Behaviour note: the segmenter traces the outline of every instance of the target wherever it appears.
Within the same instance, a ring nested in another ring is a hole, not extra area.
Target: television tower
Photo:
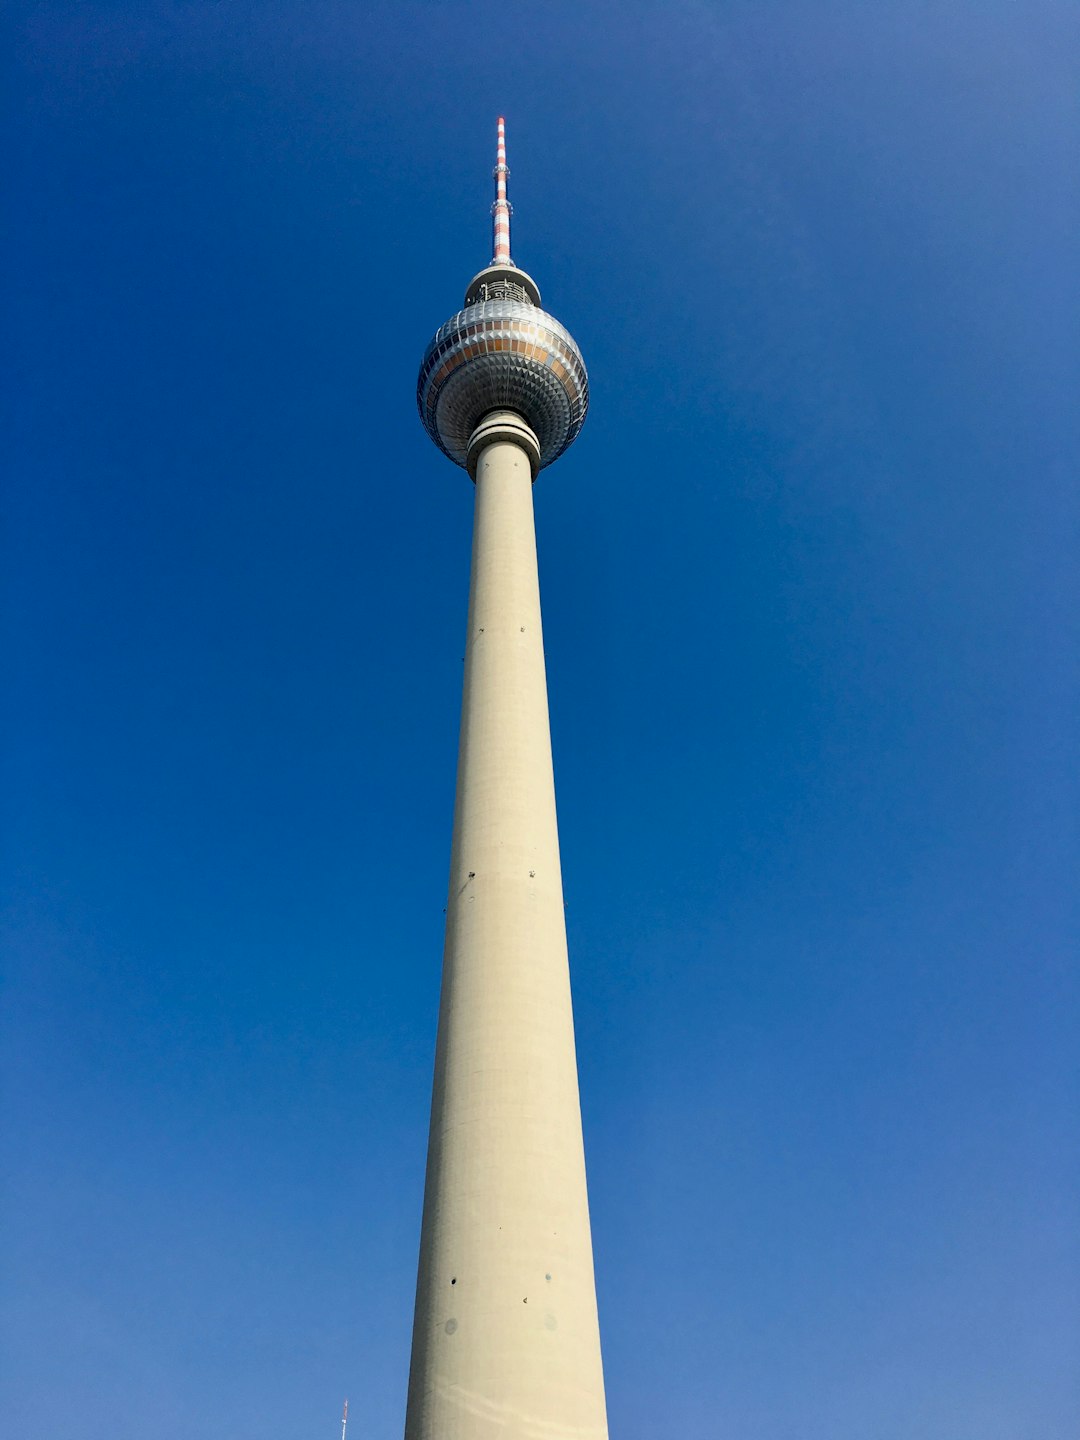
[[[462,308],[435,333],[421,363],[416,396],[427,434],[475,481],[475,514],[464,684],[442,985],[405,1437],[409,1440],[606,1440],[607,1429],[577,1077],[542,637],[532,495],[536,474],[566,451],[581,429],[588,404],[587,376],[579,348],[564,327],[541,308],[537,284],[511,260],[504,124],[499,118],[493,260],[470,281]]]

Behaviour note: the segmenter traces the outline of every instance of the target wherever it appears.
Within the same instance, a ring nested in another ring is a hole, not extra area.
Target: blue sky
[[[19,1440],[72,1431],[85,1440],[332,1440],[345,1393],[356,1440],[398,1436],[403,1420],[453,788],[471,517],[471,486],[424,437],[412,397],[422,347],[487,257],[494,116],[507,114],[516,255],[584,348],[593,407],[580,441],[536,486],[553,730],[611,1433],[623,1440],[1074,1440],[1080,1426],[1077,906],[1077,279],[1080,12],[1067,4],[666,4],[17,3],[8,6],[10,332],[4,549],[5,1351],[2,1410]]]

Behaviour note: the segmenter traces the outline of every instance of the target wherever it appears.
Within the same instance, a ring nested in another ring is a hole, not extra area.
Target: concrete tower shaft
[[[518,417],[493,417],[501,433],[483,448],[477,465],[472,575],[448,911],[406,1440],[603,1440],[607,1433],[576,1067],[534,533],[529,436],[513,439]]]
[[[533,357],[505,348],[477,349],[473,335],[454,368],[461,391],[449,406],[444,356],[434,341],[421,368],[420,409],[430,434],[475,479],[475,516],[463,698],[443,971],[405,1440],[607,1440],[607,1427],[583,1149],[551,752],[533,512],[533,481],[539,468],[568,446],[585,415],[584,365],[579,407],[571,421],[553,422],[538,398],[566,391],[552,364],[534,385]],[[536,286],[511,264],[482,271],[470,288],[474,310],[513,303],[565,336],[561,326],[539,310]],[[502,375],[508,400],[491,404],[490,374]],[[514,285],[519,295],[478,299],[484,287]]]

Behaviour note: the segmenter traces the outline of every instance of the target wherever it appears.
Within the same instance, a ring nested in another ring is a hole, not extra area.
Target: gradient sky
[[[452,806],[472,495],[417,423],[413,383],[424,344],[488,257],[494,119],[507,114],[516,255],[584,349],[594,400],[582,438],[536,487],[554,745],[612,1440],[1075,1440],[1080,1431],[1080,1232],[1077,722],[1080,10],[1068,3],[346,3],[342,0],[12,3],[6,7],[10,333],[4,513],[5,1433],[22,1440],[336,1440],[342,1397],[351,1397],[350,1440],[393,1440],[403,1421]]]

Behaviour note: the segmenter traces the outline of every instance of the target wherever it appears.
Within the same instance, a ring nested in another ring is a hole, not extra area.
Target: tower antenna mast
[[[513,264],[510,253],[510,219],[512,208],[507,197],[507,183],[510,172],[506,161],[505,128],[504,118],[500,116],[497,122],[497,158],[493,173],[496,184],[496,198],[492,205],[493,227],[493,257],[492,264],[509,266]]]
[[[348,1401],[346,1397],[344,1405],[342,1420],[342,1425],[341,1440],[345,1440],[348,1410]]]

